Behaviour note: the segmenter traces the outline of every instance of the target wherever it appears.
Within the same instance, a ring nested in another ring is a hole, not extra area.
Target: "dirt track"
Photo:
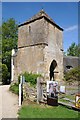
[[[5,86],[0,86],[0,120],[2,115],[2,118],[17,118],[18,115],[17,114],[19,108],[18,105],[18,96],[10,92],[9,89],[10,85],[3,85]],[[2,98],[2,99],[1,100],[1,98]]]

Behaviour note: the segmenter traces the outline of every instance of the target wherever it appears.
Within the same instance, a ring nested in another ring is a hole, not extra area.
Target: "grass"
[[[63,94],[65,95],[60,95],[58,96],[62,98],[59,98],[59,101],[62,102],[66,103],[70,103],[74,105],[76,103],[74,102],[73,101],[75,101],[75,95],[67,95]],[[65,98],[69,98],[68,99],[72,100],[72,102],[71,102],[67,100],[63,99]]]
[[[19,84],[17,83],[15,83],[10,86],[10,91],[11,91],[16,94],[18,95],[19,93]]]
[[[73,100],[75,100],[75,95],[73,95],[63,94],[58,96],[65,98],[63,97]],[[62,98],[61,97],[61,99],[62,99]]]
[[[64,97],[71,99],[71,100],[75,100],[75,95],[67,95]]]
[[[78,89],[78,86],[76,86],[76,88],[72,86],[71,88],[71,86],[66,89],[68,90],[74,90]]]
[[[78,112],[76,111],[74,111],[65,107],[62,106],[54,107],[46,105],[43,106],[45,107],[42,107],[39,105],[34,104],[36,105],[30,105],[32,104],[24,106],[20,109],[19,114],[19,118],[78,118]]]
[[[59,100],[60,102],[69,103],[69,101],[62,99]]]

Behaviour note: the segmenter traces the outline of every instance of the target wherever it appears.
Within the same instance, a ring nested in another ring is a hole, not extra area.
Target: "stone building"
[[[63,78],[63,29],[54,22],[44,11],[45,10],[41,10],[38,14],[34,15],[31,19],[22,24],[19,25],[18,30],[18,48],[17,52],[13,53],[15,52],[13,50],[12,59],[12,81],[15,80],[17,80],[19,74],[24,73],[25,71],[29,72],[42,74],[44,78],[44,80],[50,80],[51,75],[54,74],[54,79],[57,80],[62,80]]]
[[[80,57],[72,56],[63,56],[63,63],[64,73],[65,73],[72,69],[80,66]]]

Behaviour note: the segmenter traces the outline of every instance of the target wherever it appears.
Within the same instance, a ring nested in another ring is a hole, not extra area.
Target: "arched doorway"
[[[57,63],[54,59],[51,63],[50,68],[50,80],[53,78],[54,81],[54,71],[57,66]]]

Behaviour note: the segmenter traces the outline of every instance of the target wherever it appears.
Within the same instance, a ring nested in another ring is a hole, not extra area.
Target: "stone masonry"
[[[40,12],[31,18],[31,19],[20,25],[19,24],[18,33],[18,49],[14,56],[14,80],[16,80],[18,79],[18,75],[25,72],[25,71],[35,73],[39,73],[43,75],[45,81],[50,79],[50,66],[54,59],[56,61],[57,65],[54,71],[58,72],[53,74],[55,75],[54,76],[55,80],[62,80],[63,78],[63,39],[62,41],[63,35],[63,29],[56,24],[42,9]]]

